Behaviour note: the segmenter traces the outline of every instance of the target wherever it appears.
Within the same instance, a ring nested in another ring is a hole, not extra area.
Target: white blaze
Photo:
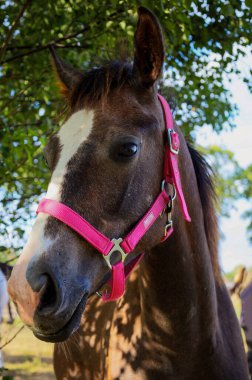
[[[50,181],[46,195],[46,198],[60,201],[63,181],[67,170],[67,164],[77,151],[81,144],[87,139],[91,132],[93,123],[93,111],[81,110],[72,115],[61,128],[57,135],[61,147],[60,156]],[[44,229],[49,215],[40,212],[37,217],[29,237],[28,241],[20,258],[19,262],[29,261],[31,257],[36,254],[40,254],[47,249],[51,242],[50,239],[46,239],[44,235]]]
[[[93,112],[91,111],[81,110],[72,115],[69,119],[61,128],[57,135],[59,138],[61,147],[62,147],[59,160],[55,169],[52,175],[51,180],[48,187],[46,198],[52,199],[60,202],[60,198],[63,180],[66,173],[67,164],[73,156],[77,151],[79,147],[88,137],[91,131],[93,122]]]

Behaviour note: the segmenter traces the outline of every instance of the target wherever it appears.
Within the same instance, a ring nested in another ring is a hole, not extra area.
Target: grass
[[[9,343],[3,350],[4,366],[6,369],[3,374],[3,379],[8,379],[21,380],[55,380],[52,363],[53,349],[53,344],[43,342],[34,337],[31,331],[25,327],[17,336],[14,340]],[[1,329],[1,345],[10,339],[18,331],[21,326],[21,322],[17,319],[13,325],[2,324]]]

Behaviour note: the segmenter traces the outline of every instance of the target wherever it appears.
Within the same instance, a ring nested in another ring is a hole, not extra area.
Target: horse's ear
[[[57,54],[55,49],[51,44],[49,47],[52,57],[53,61],[53,65],[55,69],[59,82],[60,88],[62,93],[67,96],[80,80],[82,79],[83,75],[80,71],[74,68],[70,65],[61,60],[61,59]]]
[[[161,29],[160,25],[155,15],[149,10],[141,6],[138,9],[138,21],[134,40],[135,46],[134,65],[134,69],[142,84],[146,87],[152,86],[159,76],[162,70],[163,63],[164,59],[164,47]]]

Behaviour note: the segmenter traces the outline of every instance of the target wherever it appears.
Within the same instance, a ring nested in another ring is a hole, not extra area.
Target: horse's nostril
[[[39,299],[40,297],[39,303],[37,307],[37,310],[41,316],[42,313],[43,315],[52,313],[53,311],[57,309],[59,298],[59,294],[57,285],[57,281],[45,266],[33,259],[28,266],[26,273],[26,277],[29,284],[34,292],[39,293]]]
[[[38,306],[38,310],[39,310],[41,314],[42,310],[43,312],[48,311],[54,308],[57,304],[57,292],[56,287],[53,281],[50,276],[47,274],[42,276],[46,277],[46,281],[44,285],[42,290],[40,302]]]
[[[33,282],[32,285],[33,292],[34,291],[39,293],[45,286],[47,282],[47,275],[43,274],[41,275],[36,277]]]

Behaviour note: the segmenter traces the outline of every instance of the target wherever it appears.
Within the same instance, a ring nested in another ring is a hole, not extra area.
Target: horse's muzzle
[[[57,331],[53,331],[52,327],[48,330],[48,320],[45,327],[43,323],[44,318],[39,315],[39,310],[35,313],[34,320],[36,328],[32,329],[35,336],[41,340],[54,343],[57,342],[61,342],[66,340],[79,328],[82,315],[88,298],[87,294],[84,294],[80,301],[78,305],[73,312],[71,316],[63,326]],[[60,322],[57,318],[58,324]],[[66,321],[66,319],[63,320]]]
[[[10,294],[17,308],[17,310],[23,322],[31,328],[35,336],[42,340],[50,342],[59,342],[65,340],[78,329],[89,293],[87,282],[83,277],[76,276],[76,281],[73,279],[69,280],[68,275],[72,273],[68,266],[66,270],[60,270],[65,266],[61,263],[52,264],[48,258],[45,259],[44,255],[38,256],[34,255],[29,262],[20,260],[13,270],[8,286]]]

